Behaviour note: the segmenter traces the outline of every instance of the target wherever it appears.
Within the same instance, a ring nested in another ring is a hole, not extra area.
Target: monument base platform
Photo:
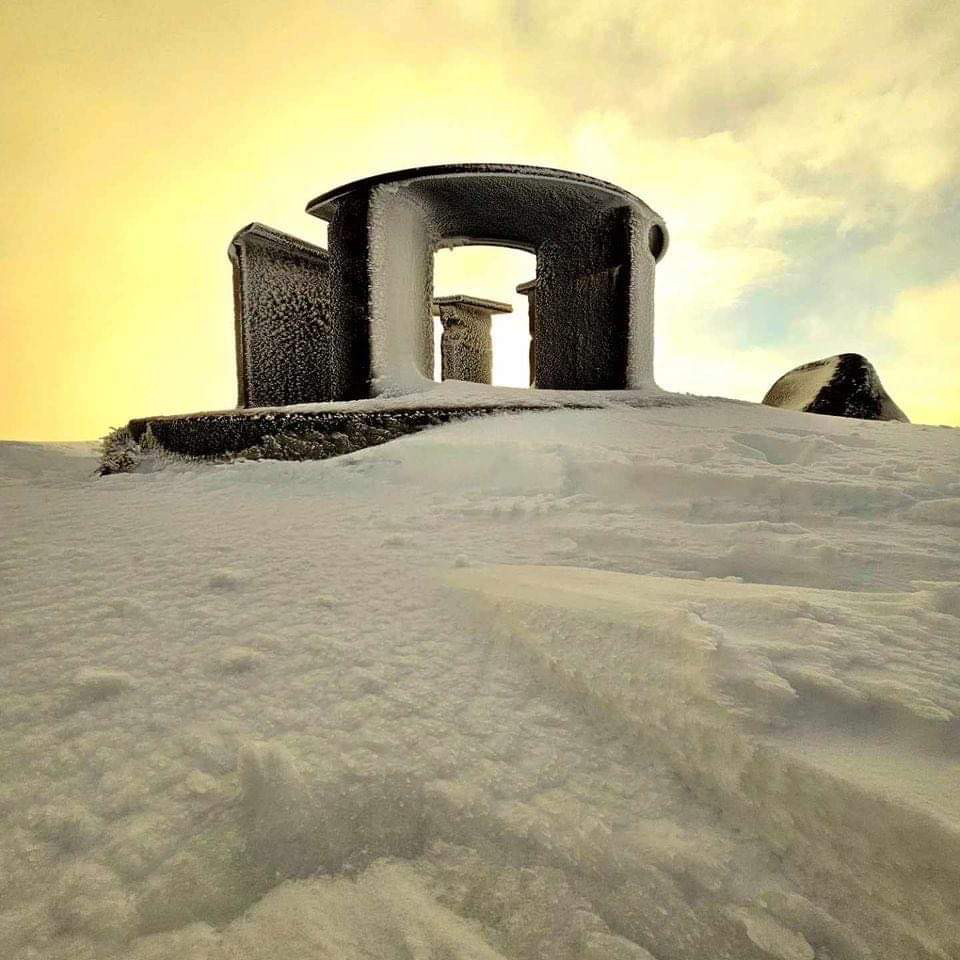
[[[559,409],[556,404],[532,405],[481,404],[466,406],[446,406],[346,411],[280,411],[255,414],[240,412],[201,413],[133,419],[126,428],[134,442],[141,444],[149,435],[151,443],[168,452],[189,457],[212,458],[248,456],[259,459],[324,459],[375,445],[434,426],[480,416],[517,413],[522,411]]]
[[[615,391],[543,391],[493,387],[451,382],[452,388],[425,394],[325,404],[253,409],[243,408],[131,419],[126,427],[106,439],[104,472],[122,472],[151,450],[185,457],[214,460],[255,459],[301,460],[330,458],[379,444],[435,426],[477,417],[533,411],[586,410],[615,406],[638,408],[682,406],[718,402],[714,399],[665,392],[659,389]]]

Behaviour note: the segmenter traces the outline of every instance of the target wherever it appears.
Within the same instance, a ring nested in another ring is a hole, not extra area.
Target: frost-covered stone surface
[[[763,399],[765,405],[806,412],[871,420],[891,420],[909,422],[907,417],[887,393],[873,365],[863,355],[846,353],[801,365],[786,373],[775,382]]]
[[[303,403],[339,395],[340,373],[333,362],[334,350],[329,301],[329,257],[325,250],[255,222],[236,234],[228,250],[234,270],[235,326],[238,381],[238,405],[246,407]]]
[[[538,321],[533,349],[539,386],[572,391],[653,387],[653,316],[655,263],[666,253],[668,237],[663,218],[637,197],[612,184],[567,171],[521,165],[472,163],[431,166],[391,172],[337,187],[308,203],[308,212],[329,221],[330,303],[336,350],[334,365],[353,374],[350,387],[314,400],[340,400],[418,392],[426,388],[434,364],[430,305],[434,253],[438,248],[472,244],[502,245],[537,253]]]
[[[513,312],[510,304],[461,295],[434,298],[433,308],[442,325],[441,346],[441,376],[443,380],[459,380],[490,385],[492,379],[493,351],[491,331],[492,315]]]
[[[960,431],[837,419],[720,401],[683,406],[542,412],[455,423],[326,462],[168,463],[162,470],[96,478],[92,448],[0,444],[2,630],[0,634],[0,956],[14,958],[583,958],[587,960],[839,960],[843,958],[955,958],[960,950],[960,662]]]

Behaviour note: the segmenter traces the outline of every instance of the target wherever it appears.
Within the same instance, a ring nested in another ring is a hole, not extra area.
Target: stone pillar
[[[428,212],[405,192],[383,187],[353,192],[338,203],[329,220],[331,322],[336,346],[333,364],[340,378],[337,399],[351,400],[377,395],[416,392],[433,377],[433,328],[431,314],[433,252],[436,246],[435,230]]]
[[[529,382],[531,387],[536,386],[536,351],[535,347],[536,341],[537,313],[536,295],[537,281],[533,279],[516,286],[516,292],[528,297],[528,312],[530,343],[529,348]]]
[[[329,305],[329,260],[325,250],[255,222],[238,232],[229,246],[229,256],[233,265],[238,393],[239,407],[277,406],[335,399],[335,389],[332,356],[333,343]]]
[[[335,383],[331,400],[351,400],[370,397],[372,378],[370,329],[372,272],[369,229],[370,199],[368,194],[361,194],[349,198],[338,206],[328,225],[328,245],[330,260],[330,313],[333,353],[332,364]]]
[[[509,304],[460,295],[434,298],[432,312],[440,318],[443,328],[441,340],[441,378],[488,384],[492,381],[492,341],[491,334],[492,314],[513,312]]]
[[[665,248],[665,234],[658,223],[652,223],[631,206],[608,208],[597,215],[570,223],[560,234],[545,241],[537,250],[537,329],[534,344],[537,384],[539,388],[575,390],[613,390],[653,385],[653,278],[655,261]]]

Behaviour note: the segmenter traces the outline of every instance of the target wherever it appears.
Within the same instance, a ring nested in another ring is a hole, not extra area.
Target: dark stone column
[[[493,314],[513,312],[510,304],[459,295],[434,298],[433,312],[440,317],[443,328],[441,343],[442,378],[489,384],[492,378],[492,349],[491,326]]]
[[[330,262],[330,312],[332,341],[331,368],[333,395],[330,399],[347,400],[366,398],[371,395],[371,300],[372,272],[369,221],[370,195],[363,193],[348,198],[338,205],[328,227],[328,243]]]
[[[536,367],[536,352],[535,348],[536,340],[537,314],[536,291],[538,282],[534,279],[523,283],[516,287],[516,292],[528,297],[528,315],[530,342],[529,349],[529,382],[531,386],[537,386]]]
[[[232,240],[228,254],[233,265],[238,393],[239,407],[277,406],[333,399],[334,385],[331,364],[332,337],[328,294],[329,260],[325,250],[255,222],[241,230]]]
[[[552,389],[622,389],[652,382],[652,312],[654,256],[646,242],[647,226],[635,210],[625,206],[604,210],[598,215],[573,223],[559,235],[544,242],[538,250],[536,303],[535,364],[537,387]]]

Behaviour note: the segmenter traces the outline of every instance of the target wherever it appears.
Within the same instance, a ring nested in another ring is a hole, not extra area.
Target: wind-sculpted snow
[[[735,403],[690,403],[687,407],[539,412],[454,424],[329,461],[184,464],[97,479],[95,458],[79,448],[0,444],[2,628],[0,632],[0,956],[15,958],[435,958],[439,960],[806,960],[952,958],[960,955],[960,490],[957,430],[810,416]]]

